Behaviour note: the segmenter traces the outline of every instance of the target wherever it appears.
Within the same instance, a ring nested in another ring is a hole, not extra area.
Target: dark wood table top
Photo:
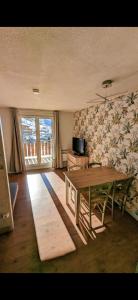
[[[95,186],[97,185],[115,181],[120,180],[124,180],[129,178],[133,176],[128,176],[122,173],[117,171],[115,168],[105,167],[98,167],[96,168],[91,168],[78,170],[68,171],[64,172],[64,173],[67,178],[77,190],[83,188],[85,188],[91,186]]]

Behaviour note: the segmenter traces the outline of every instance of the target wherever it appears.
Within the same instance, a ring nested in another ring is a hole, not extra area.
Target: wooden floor
[[[64,220],[77,247],[78,250],[63,257],[46,262],[40,262],[35,234],[35,231],[32,214],[31,204],[28,192],[26,176],[25,174],[23,175],[15,175],[10,177],[10,181],[17,181],[19,185],[19,189],[14,212],[14,217],[15,227],[13,232],[6,234],[0,235],[0,272],[45,272],[43,273],[59,272],[63,273],[70,272],[90,272],[94,273],[101,272],[124,272],[128,273],[130,272],[134,273],[136,268],[136,264],[138,260],[138,222],[134,220],[131,216],[126,213],[122,216],[117,206],[115,209],[115,220],[111,223],[110,221],[105,231],[99,234],[95,240],[89,240],[87,246],[83,245],[82,242],[76,233],[74,228],[71,223],[50,186],[47,184],[50,193]],[[60,170],[55,171],[63,178],[65,177]],[[110,216],[108,216],[108,222]]]

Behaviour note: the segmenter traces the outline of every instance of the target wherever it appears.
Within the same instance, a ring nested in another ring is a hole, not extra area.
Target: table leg
[[[77,226],[79,222],[79,217],[80,203],[80,193],[77,189],[76,191],[75,196],[75,221]]]
[[[65,176],[65,180],[66,192],[66,205],[68,205],[69,201],[69,183],[66,177]]]

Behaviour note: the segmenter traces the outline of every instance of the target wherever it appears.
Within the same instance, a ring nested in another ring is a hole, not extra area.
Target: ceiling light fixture
[[[33,88],[33,93],[35,94],[39,94],[40,93],[39,89],[35,88]]]
[[[102,87],[105,88],[111,87],[113,82],[112,80],[106,80],[102,82]]]

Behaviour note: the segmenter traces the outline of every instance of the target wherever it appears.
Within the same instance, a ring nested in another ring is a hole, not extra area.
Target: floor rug
[[[41,261],[52,259],[57,257],[62,256],[75,250],[76,248],[68,231],[58,211],[48,190],[40,174],[35,174],[31,175],[27,175],[28,188],[29,190],[32,208],[34,222],[35,226],[38,248]]]

